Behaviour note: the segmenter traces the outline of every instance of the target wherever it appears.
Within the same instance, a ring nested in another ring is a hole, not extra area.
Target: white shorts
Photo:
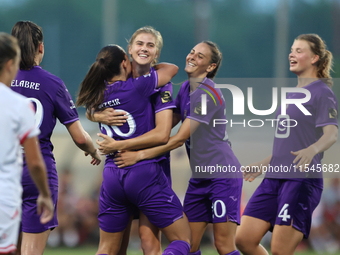
[[[17,247],[16,248],[19,233],[19,229],[21,217],[21,208],[11,207],[3,205],[0,204],[0,254],[5,253],[9,253],[15,251],[16,251]]]

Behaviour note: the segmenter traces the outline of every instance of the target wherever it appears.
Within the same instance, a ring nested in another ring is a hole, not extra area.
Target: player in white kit
[[[5,33],[0,33],[0,109],[0,138],[1,142],[0,151],[0,254],[14,254],[18,237],[19,226],[21,217],[22,189],[21,183],[22,167],[22,154],[20,145],[23,146],[27,162],[32,178],[37,186],[40,194],[37,201],[38,207],[38,214],[41,214],[40,222],[44,223],[52,219],[54,211],[46,176],[46,168],[41,154],[37,136],[40,132],[35,126],[35,122],[34,113],[30,102],[24,97],[12,91],[10,88],[11,81],[15,78],[19,67],[20,57],[20,50],[15,38]]]

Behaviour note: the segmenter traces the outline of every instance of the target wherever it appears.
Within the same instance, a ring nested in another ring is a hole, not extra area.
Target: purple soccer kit
[[[159,228],[164,228],[183,216],[182,206],[176,195],[169,186],[166,178],[158,162],[165,159],[163,156],[148,160],[141,161],[132,166],[119,169],[113,162],[114,154],[107,156],[103,173],[103,181],[101,189],[98,216],[100,228],[107,232],[119,232],[125,229],[136,205],[145,214],[152,224]],[[112,106],[117,111],[122,110],[126,112],[128,117],[127,121],[122,127],[110,126],[100,124],[101,131],[117,140],[121,140],[133,138],[141,135],[149,131],[154,128],[154,111],[150,102],[150,96],[157,92],[156,87],[158,83],[157,76],[157,72],[152,71],[147,75],[141,76],[135,79],[131,78],[125,82],[121,81],[116,82],[107,86],[104,103],[100,107]]]
[[[49,223],[42,225],[37,214],[36,200],[39,194],[29,174],[26,162],[24,162],[23,177],[22,176],[23,194],[22,217],[22,231],[29,233],[39,233],[55,227],[58,225],[56,208],[58,195],[58,179],[53,152],[53,146],[50,140],[57,118],[64,125],[75,122],[79,119],[75,106],[69,93],[62,80],[48,72],[44,70],[39,66],[35,66],[28,70],[19,70],[16,79],[12,81],[11,88],[15,91],[27,97],[33,104],[35,108],[35,121],[36,125],[40,130],[39,140],[42,154],[47,168],[48,180],[50,189],[55,208],[55,213],[54,217]]]
[[[225,120],[225,102],[222,94],[220,90],[216,88],[212,80],[205,78],[195,91],[190,94],[190,85],[188,81],[183,84],[176,98],[176,111],[180,113],[183,121],[187,118],[199,122],[199,126],[186,143],[187,152],[190,159],[190,163],[192,171],[192,177],[189,182],[189,186],[184,201],[184,210],[190,222],[210,222],[214,223],[232,221],[239,224],[240,220],[240,207],[242,187],[242,174],[240,170],[240,164],[230,147],[227,137],[226,128],[226,124],[216,125],[214,128],[214,119]],[[216,97],[215,102],[212,98],[207,98],[207,107],[206,112],[202,111],[202,95],[209,95],[209,93]]]
[[[312,213],[320,201],[323,185],[322,172],[320,169],[323,153],[316,154],[309,166],[309,170],[302,172],[295,168],[293,162],[296,156],[292,155],[291,151],[297,151],[308,147],[319,140],[323,133],[322,127],[329,125],[333,125],[338,126],[337,115],[338,104],[335,96],[331,89],[324,83],[320,79],[302,88],[309,90],[311,94],[310,100],[302,105],[312,114],[306,115],[294,105],[289,105],[286,111],[286,115],[282,115],[280,110],[276,115],[277,121],[277,125],[275,133],[272,157],[265,178],[254,193],[247,205],[244,214],[270,222],[272,226],[277,225],[289,225],[293,222],[293,227],[302,232],[306,239],[310,231]],[[286,98],[293,99],[305,98],[305,95],[301,93],[289,93]],[[277,165],[286,169],[278,171]]]
[[[170,82],[164,86],[160,88],[159,92],[153,95],[152,94],[151,100],[152,104],[155,114],[164,110],[177,108],[176,107],[175,103],[172,98],[173,92],[173,88],[171,82]],[[170,188],[171,186],[171,180],[170,159],[170,152],[169,152],[164,155],[165,159],[159,162],[163,171],[167,178],[169,183]]]

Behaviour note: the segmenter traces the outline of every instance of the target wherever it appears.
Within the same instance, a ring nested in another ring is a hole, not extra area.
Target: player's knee
[[[237,249],[238,249],[242,252],[245,252],[253,250],[253,248],[260,244],[256,242],[256,241],[246,237],[242,235],[236,235],[235,242]]]
[[[150,236],[145,236],[141,235],[141,247],[143,251],[143,254],[150,255],[161,255],[162,253],[161,245],[158,239],[154,238],[150,238]]]
[[[232,251],[236,249],[235,245],[233,241],[234,240],[228,240],[221,238],[215,238],[215,239],[214,243],[217,250],[219,254],[227,254]]]

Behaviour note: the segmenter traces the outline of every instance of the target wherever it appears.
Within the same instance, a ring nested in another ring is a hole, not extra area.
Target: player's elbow
[[[180,147],[184,144],[187,139],[186,139],[183,137],[178,136],[174,136],[173,142],[174,146],[173,150],[174,149]]]
[[[46,169],[45,165],[43,161],[38,159],[33,159],[35,160],[31,160],[27,161],[27,165],[30,173],[32,175],[38,175],[42,172],[46,171]]]
[[[171,76],[174,77],[177,73],[179,69],[180,68],[176,65],[172,64],[171,67]]]
[[[83,135],[78,135],[74,137],[72,137],[74,142],[78,147],[82,147],[86,145],[87,143],[87,139],[86,135],[82,134]]]

